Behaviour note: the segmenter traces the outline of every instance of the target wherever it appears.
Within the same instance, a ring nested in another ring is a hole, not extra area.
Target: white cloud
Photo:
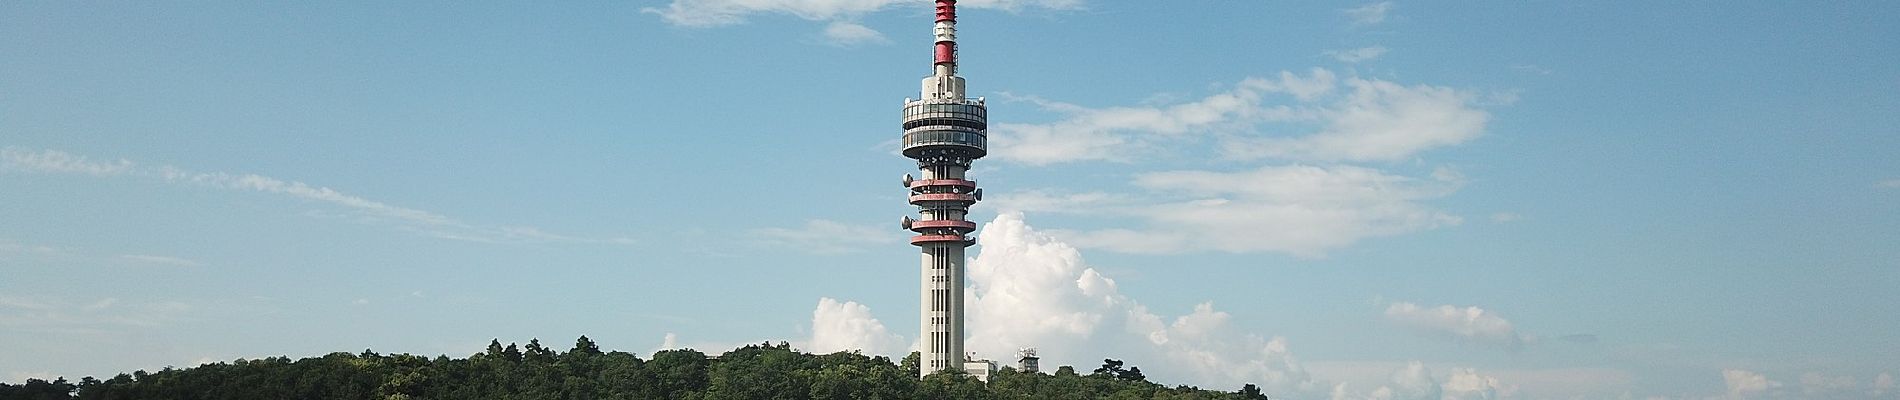
[[[1900,179],[1890,179],[1888,180],[1880,181],[1875,184],[1876,187],[1885,188],[1900,188]]]
[[[782,14],[815,21],[826,21],[852,18],[897,6],[915,6],[919,10],[927,10],[925,3],[913,0],[673,0],[668,6],[643,8],[642,12],[656,14],[669,24],[692,27],[711,27],[743,23],[748,16],[759,14]],[[1030,8],[1059,9],[1075,9],[1082,5],[1082,0],[968,0],[957,3],[960,7],[998,9],[1012,12]]]
[[[1132,182],[1139,192],[1066,192],[1052,187],[1003,194],[983,206],[1005,211],[1086,212],[1089,217],[1107,217],[1143,225],[1056,232],[1075,245],[1136,253],[1171,253],[1191,251],[1274,252],[1314,258],[1366,238],[1401,234],[1463,223],[1463,218],[1426,206],[1424,202],[1450,195],[1463,185],[1464,178],[1449,168],[1437,168],[1428,179],[1409,177],[1349,163],[1402,161],[1428,150],[1462,143],[1481,135],[1490,115],[1478,107],[1483,97],[1452,88],[1400,84],[1377,79],[1339,76],[1318,67],[1306,73],[1282,72],[1273,78],[1249,78],[1213,95],[1175,104],[1093,108],[1027,96],[1003,95],[1005,100],[1025,102],[1064,116],[1053,123],[992,123],[991,139],[995,158],[1031,166],[1090,161],[1134,163],[1209,145],[1229,162],[1290,161],[1298,164],[1268,165],[1241,171],[1188,170],[1135,173]]]
[[[1066,364],[1086,372],[1099,363],[1104,349],[1115,349],[1113,356],[1150,371],[1157,379],[1233,389],[1253,382],[1269,392],[1298,396],[1321,394],[1326,386],[1315,381],[1289,351],[1286,339],[1235,332],[1229,322],[1232,316],[1204,302],[1187,314],[1169,319],[1154,313],[1135,300],[1120,293],[1117,283],[1086,265],[1077,249],[1027,225],[1019,213],[1004,213],[986,225],[977,238],[981,251],[969,263],[969,320],[968,349],[988,358],[1008,358],[1024,347],[1039,347],[1047,371]]]
[[[137,334],[137,330],[166,326],[186,318],[195,308],[189,304],[173,301],[126,302],[111,297],[90,301],[68,301],[59,299],[37,298],[0,297],[0,331],[11,330],[66,335],[108,336]]]
[[[1523,215],[1513,212],[1499,212],[1491,214],[1490,219],[1493,222],[1502,223],[1515,222],[1523,219]]]
[[[42,301],[38,300],[7,296],[0,296],[0,309],[10,309],[32,311],[46,310],[53,309],[54,307]]]
[[[882,229],[872,226],[847,224],[835,221],[820,219],[814,219],[806,222],[805,226],[794,228],[766,228],[754,229],[750,233],[761,242],[773,245],[789,247],[815,254],[841,254],[858,252],[869,246],[895,243],[906,235],[894,226],[887,229]]]
[[[1530,340],[1527,336],[1520,334],[1511,322],[1493,312],[1474,306],[1461,307],[1448,305],[1426,308],[1407,302],[1396,302],[1389,305],[1385,311],[1385,317],[1392,322],[1420,331],[1436,335],[1445,335],[1459,339],[1494,345],[1513,350],[1520,348]]]
[[[44,245],[30,244],[21,243],[4,239],[0,239],[0,257],[17,256],[31,256],[35,257],[55,255],[63,252],[62,249]]]
[[[1062,194],[1047,190],[1005,194],[985,206],[1007,211],[1063,212],[1140,221],[1146,226],[1082,231],[1057,231],[1059,236],[1081,246],[1133,253],[1169,253],[1212,250],[1237,253],[1276,252],[1314,258],[1367,238],[1400,234],[1462,223],[1462,218],[1428,207],[1424,202],[1451,194],[1463,184],[1455,174],[1442,174],[1429,180],[1389,174],[1375,169],[1347,166],[1286,165],[1235,172],[1187,171],[1152,172],[1135,175],[1132,183],[1143,191],[1139,196],[1100,193]]]
[[[1384,1],[1346,10],[1345,13],[1356,25],[1375,25],[1384,22],[1388,14],[1393,7],[1393,3],[1389,1]]]
[[[1403,85],[1383,80],[1352,77],[1340,79],[1331,71],[1316,68],[1304,76],[1284,71],[1276,79],[1248,78],[1229,90],[1194,101],[1174,105],[1092,108],[1024,96],[1007,96],[1066,116],[1052,123],[992,123],[993,156],[1012,162],[1033,165],[1086,161],[1128,162],[1159,153],[1164,147],[1199,144],[1203,138],[1213,138],[1227,157],[1238,160],[1275,159],[1318,161],[1400,161],[1425,150],[1462,143],[1481,135],[1490,116],[1478,107],[1481,96],[1451,88],[1422,85]]]
[[[1382,46],[1372,46],[1353,49],[1327,51],[1325,54],[1339,61],[1349,63],[1356,63],[1375,59],[1386,53],[1388,49]]]
[[[198,173],[168,165],[142,168],[130,161],[122,160],[112,163],[102,163],[55,150],[32,151],[11,147],[0,149],[0,169],[40,173],[76,173],[103,177],[124,176],[154,179],[169,183],[189,184],[280,195],[342,207],[368,220],[391,223],[404,229],[439,238],[490,243],[555,243],[631,244],[633,240],[625,237],[597,238],[570,236],[546,232],[534,227],[477,225],[423,210],[396,206],[348,194],[329,188],[253,174],[233,174],[220,172]]]
[[[676,333],[668,332],[664,336],[660,345],[652,351],[655,352],[667,350],[681,349]]]
[[[1471,368],[1452,368],[1449,374],[1442,376],[1434,375],[1424,363],[1411,360],[1389,373],[1380,383],[1361,384],[1375,389],[1364,392],[1354,391],[1351,384],[1341,383],[1333,387],[1330,398],[1336,400],[1362,399],[1373,400],[1489,400],[1515,398],[1519,388],[1515,385],[1504,384],[1499,378],[1482,374]]]
[[[82,309],[86,311],[97,311],[112,307],[114,305],[118,302],[117,298],[108,297],[95,302],[84,307]]]
[[[1882,372],[1875,377],[1871,386],[1871,393],[1875,396],[1880,396],[1893,391],[1896,386],[1895,380],[1891,374],[1887,372]]]
[[[1423,367],[1432,371],[1451,371],[1443,375],[1432,375],[1441,387],[1441,395],[1447,399],[1507,399],[1511,398],[1586,399],[1613,398],[1632,389],[1635,378],[1629,371],[1606,368],[1510,369],[1476,369],[1461,365],[1441,363],[1422,363]],[[1399,361],[1316,361],[1305,364],[1315,376],[1338,382],[1333,391],[1335,399],[1371,399],[1378,388],[1394,386],[1394,372],[1409,370],[1411,362]],[[1396,387],[1386,393],[1397,395]]]
[[[1453,369],[1450,376],[1446,378],[1442,385],[1444,400],[1492,400],[1511,397],[1517,390],[1516,386],[1503,384],[1498,378],[1477,373],[1475,369],[1467,368]]]
[[[1780,382],[1769,380],[1765,375],[1751,371],[1736,369],[1724,369],[1722,374],[1727,390],[1726,395],[1731,399],[1744,399],[1780,387]]]
[[[859,350],[866,354],[883,355],[894,355],[898,358],[902,358],[901,352],[907,351],[907,344],[901,336],[890,332],[882,323],[871,314],[868,307],[858,303],[849,301],[841,302],[827,297],[820,299],[812,317],[812,337],[803,350],[817,354],[825,354],[841,351]]]
[[[184,267],[195,267],[203,264],[192,260],[174,257],[150,255],[121,255],[120,259],[141,263],[162,265]]]
[[[1413,361],[1404,368],[1394,372],[1391,378],[1391,385],[1375,390],[1372,398],[1402,400],[1437,400],[1443,397],[1443,389],[1421,362]]]
[[[1802,388],[1802,393],[1809,398],[1842,398],[1858,395],[1858,380],[1851,376],[1831,376],[1816,372],[1808,372],[1798,377]]]
[[[76,173],[103,177],[122,175],[132,171],[134,166],[132,162],[122,159],[112,162],[104,162],[94,161],[84,157],[56,151],[35,151],[10,146],[0,149],[0,171],[13,170],[35,172],[64,173]]]
[[[1392,161],[1405,159],[1425,150],[1462,143],[1481,135],[1489,119],[1488,113],[1475,107],[1479,97],[1467,92],[1449,88],[1424,85],[1407,86],[1383,80],[1351,78],[1344,80],[1345,93],[1327,97],[1331,102],[1311,113],[1321,116],[1319,132],[1299,137],[1250,137],[1227,141],[1225,149],[1230,156],[1243,159],[1270,158],[1352,161]]]
[[[1513,70],[1520,71],[1542,75],[1548,75],[1554,72],[1553,70],[1532,64],[1512,64],[1507,67]]]
[[[1334,77],[1330,71],[1316,69],[1310,77],[1299,77],[1286,72],[1278,83],[1251,77],[1231,90],[1186,103],[1162,106],[1155,105],[1091,108],[1027,96],[1004,96],[1008,99],[1031,102],[1046,110],[1066,114],[1065,120],[1045,124],[993,123],[990,134],[994,144],[992,154],[1004,160],[1031,165],[1038,165],[1082,161],[1130,161],[1141,155],[1154,152],[1163,145],[1221,132],[1247,130],[1264,121],[1301,119],[1296,113],[1305,112],[1283,105],[1268,104],[1264,101],[1267,94],[1284,93],[1304,98],[1332,90]]]
[[[869,44],[888,43],[889,41],[883,34],[866,26],[852,22],[842,21],[834,21],[826,26],[822,34],[829,43],[841,46],[851,46]]]

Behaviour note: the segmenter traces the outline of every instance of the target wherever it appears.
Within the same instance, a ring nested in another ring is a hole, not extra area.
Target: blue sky
[[[990,358],[1035,345],[1052,365],[1122,357],[1165,382],[1221,387],[1260,382],[1279,398],[1896,398],[1900,321],[1900,131],[1900,7],[1883,1],[1788,4],[1712,2],[1114,2],[1099,0],[967,0],[960,15],[962,72],[992,109],[992,152],[972,173],[988,194],[973,218],[986,223],[971,261],[971,348]],[[816,352],[850,348],[900,355],[915,338],[917,259],[895,220],[911,212],[896,181],[915,166],[895,153],[899,106],[929,71],[928,7],[917,0],[660,0],[539,6],[500,4],[320,4],[8,2],[0,8],[0,273],[0,378],[98,375],[240,358],[359,350],[466,356],[493,339],[562,343],[584,333],[609,348],[642,353],[681,345],[716,351],[747,342],[784,339]]]

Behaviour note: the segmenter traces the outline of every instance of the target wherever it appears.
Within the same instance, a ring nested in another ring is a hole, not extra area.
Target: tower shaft
[[[957,75],[956,28],[955,0],[935,0],[934,51],[932,74],[922,80],[922,98],[904,102],[902,155],[916,160],[922,180],[905,175],[904,186],[909,190],[909,203],[918,207],[918,219],[904,217],[903,227],[916,233],[910,242],[920,248],[922,258],[920,320],[921,344],[920,375],[926,375],[948,369],[961,369],[964,361],[964,268],[966,247],[975,243],[969,236],[977,226],[967,219],[969,207],[981,198],[981,190],[965,175],[973,161],[986,155],[987,109],[983,100],[966,98],[964,79]]]

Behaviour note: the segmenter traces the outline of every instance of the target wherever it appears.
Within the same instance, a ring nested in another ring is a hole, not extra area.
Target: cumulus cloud
[[[82,174],[103,177],[132,177],[153,179],[169,183],[188,184],[279,195],[341,207],[368,221],[390,223],[404,229],[439,238],[490,243],[548,243],[553,242],[611,244],[631,244],[633,239],[622,237],[601,238],[570,236],[546,232],[534,227],[477,225],[423,210],[392,205],[345,193],[329,188],[253,174],[235,174],[220,172],[200,173],[172,166],[142,167],[130,161],[101,162],[55,150],[34,151],[12,147],[0,149],[0,171]]]
[[[1389,1],[1384,1],[1346,10],[1345,13],[1356,25],[1375,25],[1384,22],[1393,7],[1393,3]]]
[[[1368,385],[1374,389],[1367,391],[1356,391],[1351,384],[1339,383],[1332,388],[1330,398],[1336,400],[1489,400],[1512,398],[1516,397],[1518,386],[1503,383],[1499,378],[1483,374],[1472,368],[1452,368],[1450,373],[1442,376],[1433,374],[1421,361],[1410,361],[1388,374],[1383,383]]]
[[[1896,385],[1895,380],[1891,374],[1887,372],[1882,372],[1874,378],[1872,385],[1871,392],[1874,396],[1880,396],[1894,391]]]
[[[1141,221],[1146,226],[1085,231],[1058,231],[1058,235],[1073,242],[1115,251],[1139,253],[1170,253],[1211,250],[1237,253],[1276,252],[1314,258],[1366,238],[1399,234],[1463,223],[1461,218],[1427,206],[1424,202],[1454,193],[1464,182],[1453,173],[1425,179],[1390,174],[1375,169],[1351,166],[1285,165],[1233,172],[1192,171],[1166,171],[1137,174],[1131,183],[1144,192],[1126,195],[1099,193],[1064,194],[1047,190],[1004,194],[985,206],[1007,211],[1082,213]]]
[[[1375,390],[1370,397],[1376,399],[1411,400],[1437,400],[1442,398],[1443,389],[1420,362],[1413,361],[1404,368],[1394,372],[1391,379],[1391,385]]]
[[[1389,49],[1382,46],[1372,46],[1353,49],[1327,51],[1325,54],[1339,61],[1347,63],[1356,63],[1375,59],[1386,53]]]
[[[1492,400],[1510,397],[1515,394],[1517,387],[1513,385],[1507,385],[1501,382],[1498,378],[1479,374],[1475,369],[1467,368],[1460,368],[1452,371],[1442,384],[1442,395],[1444,400]]]
[[[901,336],[890,332],[881,322],[872,315],[868,307],[852,301],[841,302],[827,297],[820,300],[812,316],[812,337],[803,350],[819,354],[856,350],[867,354],[896,355],[907,350],[907,345]]]
[[[1727,390],[1726,394],[1729,399],[1742,399],[1752,397],[1782,386],[1780,382],[1770,380],[1763,374],[1747,370],[1733,369],[1724,369],[1722,374]]]
[[[1395,323],[1422,332],[1493,345],[1513,350],[1520,348],[1531,339],[1519,333],[1513,324],[1496,313],[1474,306],[1461,307],[1450,305],[1443,305],[1435,307],[1423,307],[1407,302],[1394,302],[1385,309],[1385,318]]]
[[[894,228],[885,229],[864,225],[856,225],[821,219],[814,219],[806,222],[805,226],[794,228],[764,228],[751,230],[751,234],[761,242],[773,245],[789,247],[816,254],[841,254],[858,252],[869,246],[895,243],[904,236]]]
[[[1205,302],[1186,314],[1168,319],[1120,292],[1116,282],[1086,265],[1077,249],[1027,225],[1020,213],[1004,213],[987,224],[977,238],[981,251],[969,261],[969,330],[967,346],[982,357],[1005,358],[1026,347],[1040,347],[1046,368],[1067,364],[1086,371],[1098,363],[1101,349],[1116,349],[1118,357],[1132,365],[1148,367],[1160,378],[1212,387],[1236,387],[1253,382],[1274,393],[1321,395],[1325,386],[1315,381],[1289,350],[1287,339],[1236,332],[1229,323],[1232,316]]]
[[[1200,139],[1214,137],[1227,157],[1240,160],[1271,159],[1318,161],[1399,161],[1425,150],[1462,143],[1481,135],[1490,115],[1478,106],[1483,97],[1463,90],[1426,85],[1405,85],[1383,80],[1354,77],[1340,78],[1331,71],[1317,68],[1304,75],[1284,71],[1276,78],[1247,78],[1228,90],[1193,101],[1171,105],[1093,108],[1025,96],[1008,96],[1065,116],[1052,123],[993,123],[991,133],[996,157],[1019,164],[1038,165],[1084,161],[1131,161],[1169,145],[1197,143]]]

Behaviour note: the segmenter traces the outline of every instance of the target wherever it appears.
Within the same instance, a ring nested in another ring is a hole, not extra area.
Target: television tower
[[[909,203],[918,207],[920,218],[903,217],[902,228],[916,232],[910,243],[920,247],[922,256],[920,376],[947,369],[963,370],[964,354],[964,278],[965,248],[975,243],[968,235],[976,229],[976,223],[966,220],[969,207],[981,199],[981,190],[965,175],[974,160],[986,155],[986,107],[982,98],[965,98],[965,80],[957,75],[956,23],[955,0],[935,0],[933,74],[922,79],[922,99],[904,100],[902,154],[916,160],[922,179],[905,175],[903,183],[909,192]]]

